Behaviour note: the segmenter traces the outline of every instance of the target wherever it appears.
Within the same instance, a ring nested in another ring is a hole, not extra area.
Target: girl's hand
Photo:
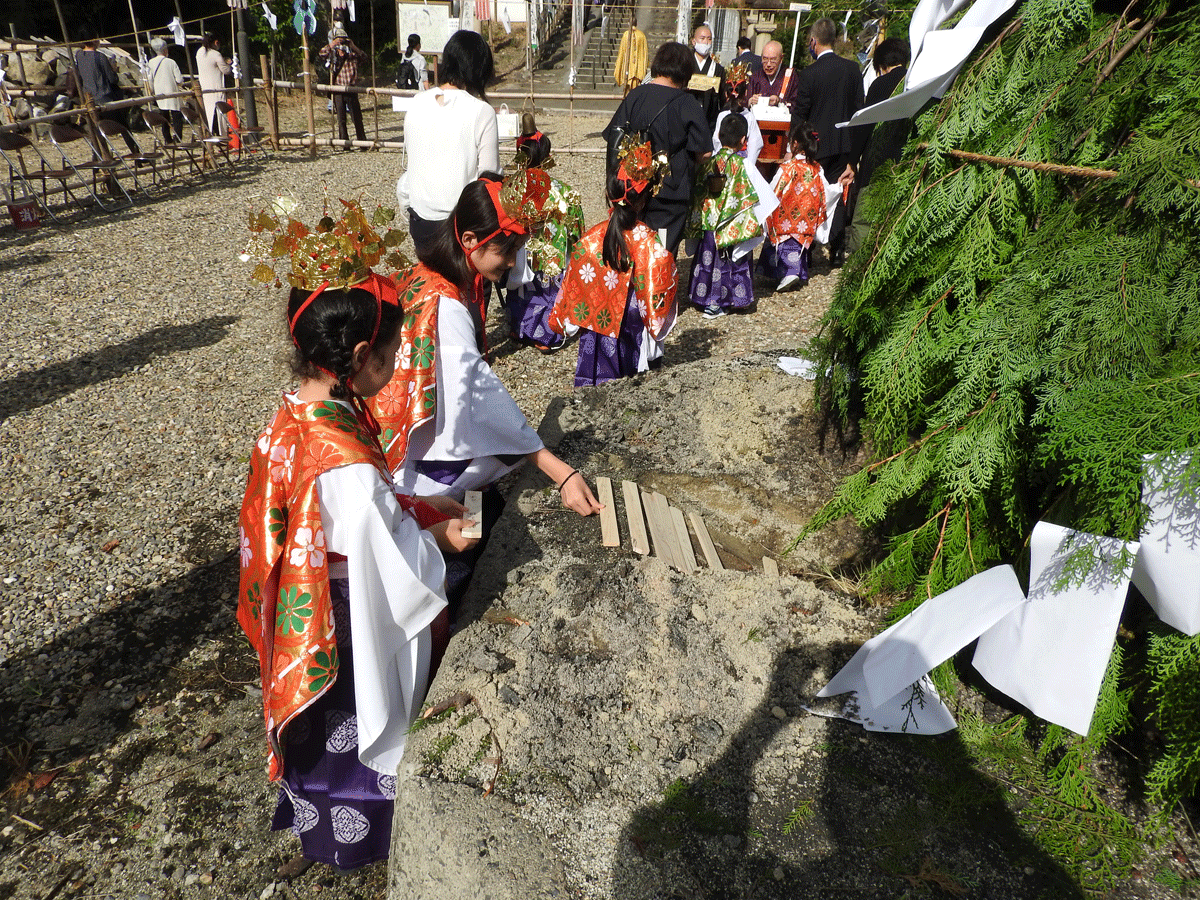
[[[584,517],[598,513],[603,509],[603,505],[599,503],[582,475],[577,472],[570,476],[560,489],[560,495],[563,505]]]
[[[428,529],[434,536],[440,549],[446,552],[456,553],[465,551],[475,546],[480,539],[464,537],[462,533],[463,529],[473,523],[469,520],[456,518],[435,524]]]
[[[467,507],[456,501],[452,497],[444,496],[421,496],[413,499],[422,501],[442,514],[453,517],[460,517],[466,514],[468,511]]]

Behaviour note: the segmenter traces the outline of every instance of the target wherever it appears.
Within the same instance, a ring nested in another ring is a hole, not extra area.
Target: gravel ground
[[[237,257],[246,241],[246,213],[282,194],[298,199],[303,218],[314,219],[325,194],[391,205],[403,158],[396,152],[306,154],[293,150],[212,177],[200,187],[176,186],[160,199],[139,199],[133,209],[22,233],[0,228],[0,292],[5,350],[0,372],[0,525],[0,765],[6,821],[0,823],[0,897],[88,897],[268,896],[293,889],[274,880],[274,868],[295,850],[291,837],[266,833],[273,792],[265,783],[255,664],[233,622],[236,569],[232,548],[249,447],[288,383],[280,293],[259,288]],[[798,348],[812,333],[837,279],[821,265],[804,291],[761,297],[757,312],[707,321],[685,308],[667,347],[667,363],[765,348]],[[551,398],[570,391],[574,351],[547,356],[511,344],[495,314],[488,327],[497,370],[531,420],[538,422]],[[582,190],[589,224],[603,216],[599,154],[560,155],[556,175]],[[306,885],[335,898],[380,895],[382,866],[350,876],[312,875]],[[602,117],[544,116],[541,124],[559,145],[596,145]]]

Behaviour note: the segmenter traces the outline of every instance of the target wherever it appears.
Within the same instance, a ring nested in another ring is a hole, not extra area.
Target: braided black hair
[[[360,287],[343,290],[326,289],[313,300],[295,320],[296,313],[312,293],[307,288],[294,288],[290,291],[287,314],[291,326],[294,348],[292,371],[300,378],[315,378],[326,372],[337,382],[330,387],[330,395],[335,399],[348,400],[351,394],[350,381],[353,375],[353,350],[361,342],[371,342],[372,352],[394,339],[404,314],[399,305],[379,302],[374,295]],[[372,341],[378,315],[378,329]]]

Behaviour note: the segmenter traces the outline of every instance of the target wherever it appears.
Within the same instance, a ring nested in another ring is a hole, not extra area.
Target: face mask
[[[694,44],[695,51],[699,56],[707,57],[711,50],[711,43],[704,43],[698,42]]]
[[[813,60],[819,58],[817,53],[814,45],[810,43],[809,48],[809,53]]]

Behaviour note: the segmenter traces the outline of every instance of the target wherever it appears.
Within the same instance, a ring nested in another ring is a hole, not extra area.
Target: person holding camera
[[[343,27],[337,26],[330,31],[330,42],[319,51],[319,57],[330,65],[331,84],[346,87],[353,87],[357,81],[359,63],[367,61],[368,56],[354,44]],[[366,140],[360,104],[357,93],[340,91],[332,94],[338,122],[338,136],[341,141],[348,141],[347,108],[353,119],[357,140],[361,142]]]

